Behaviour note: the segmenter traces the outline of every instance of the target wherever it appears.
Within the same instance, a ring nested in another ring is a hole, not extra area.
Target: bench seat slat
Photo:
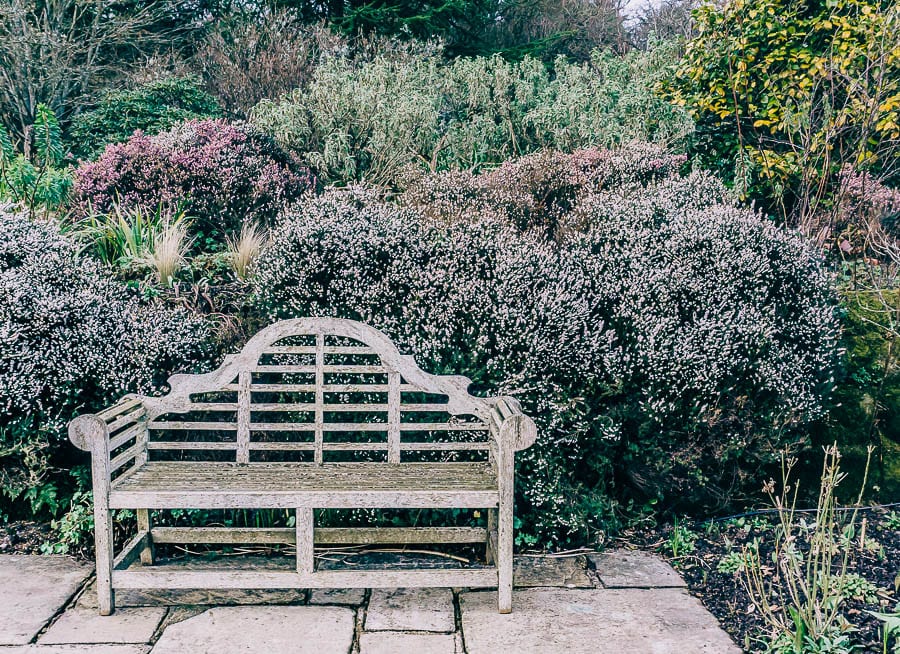
[[[401,443],[399,448],[403,451],[486,451],[490,449],[489,443],[485,441],[478,442],[419,442]],[[148,450],[236,450],[236,442],[159,441],[148,442]],[[315,442],[249,442],[249,449],[257,451],[315,451]],[[324,451],[378,451],[387,449],[387,443],[345,443],[327,442],[322,445]]]
[[[287,508],[304,506],[318,508],[374,508],[385,507],[408,508],[458,508],[495,506],[499,499],[497,479],[489,465],[482,463],[324,463],[254,463],[249,465],[215,462],[148,462],[122,480],[113,482],[110,498],[110,508]]]

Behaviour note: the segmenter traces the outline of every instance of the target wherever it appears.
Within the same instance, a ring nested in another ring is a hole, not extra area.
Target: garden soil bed
[[[685,579],[691,592],[713,613],[738,644],[750,652],[766,651],[759,638],[764,632],[764,622],[754,607],[742,583],[743,573],[719,572],[720,562],[730,553],[740,553],[743,546],[751,543],[756,538],[760,538],[760,557],[764,564],[771,561],[774,514],[764,514],[714,522],[682,523],[695,538],[692,551],[673,557],[670,544],[674,529],[671,525],[654,530],[630,535],[629,542],[665,555]],[[864,549],[856,548],[848,570],[865,578],[879,589],[870,599],[850,598],[845,601],[843,615],[857,630],[850,636],[861,652],[882,652],[881,635],[881,622],[867,612],[894,612],[897,608],[900,579],[900,528],[896,523],[897,515],[890,521],[888,512],[881,509],[867,509],[860,512],[860,522],[865,519],[868,546]]]
[[[52,539],[52,532],[50,524],[45,522],[18,521],[0,526],[0,554],[41,554],[41,545]]]

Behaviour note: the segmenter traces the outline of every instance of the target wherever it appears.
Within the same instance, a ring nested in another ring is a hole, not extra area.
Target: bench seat
[[[487,463],[267,463],[191,462],[147,462],[111,484],[109,508],[178,509],[269,508],[273,509],[307,507],[324,508],[490,508],[499,505],[498,478]]]

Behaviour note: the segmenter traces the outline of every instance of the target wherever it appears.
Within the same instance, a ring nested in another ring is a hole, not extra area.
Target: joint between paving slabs
[[[33,637],[28,644],[36,644],[38,639],[46,633],[49,629],[60,617],[63,613],[77,604],[77,602],[90,586],[95,578],[95,574],[91,574],[87,578],[72,594]]]
[[[367,588],[364,592],[363,602],[357,607],[355,607],[355,617],[353,638],[349,654],[359,654],[361,646],[360,641],[363,630],[363,627],[372,590]]]
[[[461,648],[456,654],[467,654],[467,651],[465,643],[465,638],[462,626],[461,606],[460,597],[460,589],[452,588],[454,612],[454,622],[456,629],[456,639]]]

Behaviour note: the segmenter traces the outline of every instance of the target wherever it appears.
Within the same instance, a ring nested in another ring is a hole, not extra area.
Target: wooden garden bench
[[[228,356],[220,368],[205,375],[172,375],[165,397],[129,396],[99,414],[78,416],[69,425],[70,440],[92,458],[97,576],[100,614],[113,612],[115,589],[269,589],[355,587],[498,587],[499,612],[510,612],[512,594],[514,453],[533,444],[537,429],[512,397],[480,398],[468,395],[469,378],[426,374],[381,332],[360,322],[327,317],[279,321],[255,335],[238,354]],[[487,565],[450,569],[377,570],[317,569],[313,545],[452,543],[486,542]],[[153,563],[155,543],[296,544],[296,570],[175,569]],[[361,508],[486,508],[486,527],[352,528],[314,528],[314,509],[356,509]],[[164,527],[151,525],[152,509],[286,509],[296,511],[295,528]],[[135,509],[138,533],[114,556],[111,509]]]

